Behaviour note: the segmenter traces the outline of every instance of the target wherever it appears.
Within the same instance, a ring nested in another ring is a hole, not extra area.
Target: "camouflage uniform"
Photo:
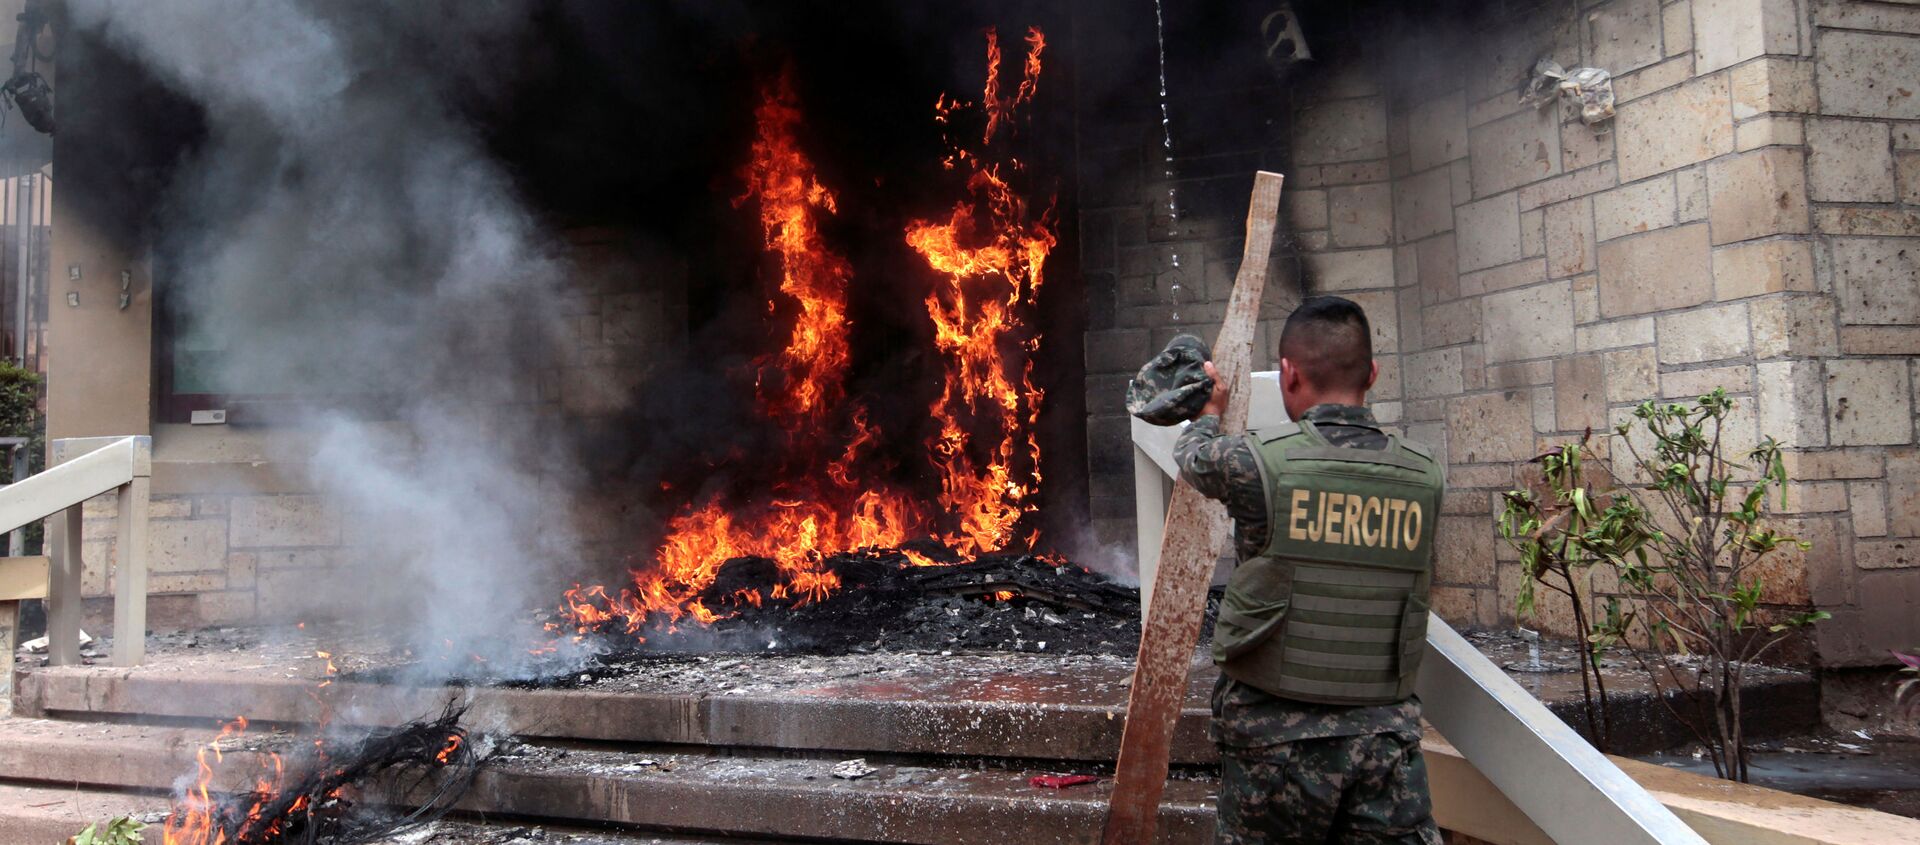
[[[1441,843],[1431,812],[1425,766],[1420,751],[1420,702],[1415,698],[1389,705],[1355,706],[1324,705],[1283,699],[1222,676],[1212,695],[1214,717],[1209,730],[1222,755],[1218,843],[1336,842]],[[1258,459],[1246,437],[1221,435],[1219,417],[1205,416],[1194,421],[1176,442],[1175,455],[1183,479],[1207,496],[1223,501],[1234,520],[1238,555],[1243,560],[1264,548],[1269,538],[1270,511]],[[1304,414],[1334,446],[1383,449],[1389,442],[1365,407],[1320,404]]]

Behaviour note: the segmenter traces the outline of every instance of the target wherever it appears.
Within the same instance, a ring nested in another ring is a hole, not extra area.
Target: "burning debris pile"
[[[851,391],[849,284],[855,271],[844,250],[830,242],[825,223],[838,212],[837,199],[798,141],[803,115],[789,69],[766,86],[754,114],[756,129],[738,203],[756,211],[779,291],[767,300],[768,333],[784,339],[782,348],[759,355],[739,381],[750,382],[760,421],[782,435],[774,453],[738,457],[751,488],[705,490],[679,507],[651,559],[634,568],[626,587],[577,587],[567,592],[559,628],[644,635],[730,619],[733,627],[764,629],[772,607],[796,613],[775,629],[799,631],[801,618],[823,621],[900,609],[896,594],[844,600],[820,609],[855,578],[871,588],[919,582],[900,567],[956,563],[999,552],[1038,547],[1032,515],[1038,509],[1041,459],[1037,428],[1045,395],[1032,378],[1041,335],[1032,324],[1046,260],[1057,241],[1053,199],[1029,202],[1035,180],[1013,148],[1021,110],[1038,92],[1045,35],[1030,28],[1016,80],[1002,84],[1000,39],[987,30],[987,78],[977,101],[939,95],[933,113],[949,149],[940,167],[953,178],[956,199],[943,219],[906,221],[901,240],[924,263],[926,328],[940,369],[922,380],[939,388],[925,407],[930,433],[924,442],[882,430],[871,409],[899,399]],[[825,643],[845,642],[849,631],[823,634]],[[921,473],[900,471],[918,462]]]
[[[725,563],[698,599],[716,613],[710,624],[689,630],[672,629],[645,639],[641,650],[618,649],[600,661],[614,666],[634,655],[715,651],[843,653],[873,651],[1009,651],[1084,654],[1132,654],[1139,638],[1139,592],[1070,564],[1021,553],[989,553],[964,561],[930,544],[922,550],[878,551],[827,556],[817,566],[845,587],[817,601],[803,597],[757,598],[753,588],[777,576],[777,561],[746,556]],[[583,630],[617,642],[638,636],[617,619],[606,619]],[[945,556],[945,565],[917,566],[909,555],[934,559]]]
[[[438,717],[391,728],[380,728],[351,739],[325,737],[313,740],[312,748],[301,753],[291,772],[281,753],[266,751],[264,771],[253,778],[252,788],[229,795],[216,794],[214,783],[231,775],[218,771],[232,745],[243,739],[248,723],[243,717],[227,724],[216,739],[196,753],[198,778],[176,801],[164,823],[161,845],[271,845],[294,842],[345,845],[371,842],[433,822],[449,812],[471,784],[485,758],[460,722],[466,708],[450,703]],[[408,805],[405,809],[362,803],[355,797],[371,787]]]

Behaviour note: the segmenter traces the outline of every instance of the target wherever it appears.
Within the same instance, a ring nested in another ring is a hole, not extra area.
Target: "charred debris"
[[[236,720],[198,754],[200,776],[196,785],[183,791],[164,820],[164,841],[170,845],[277,845],[281,843],[348,845],[378,841],[433,823],[452,811],[487,760],[490,741],[478,741],[462,723],[466,706],[450,702],[438,716],[345,737],[323,734],[289,763],[280,753],[262,749],[266,762],[250,790],[220,794],[209,788],[218,770],[225,769],[228,742],[247,743],[245,720]]]
[[[903,550],[870,550],[826,556],[820,567],[840,577],[843,587],[819,600],[763,597],[756,603],[742,596],[765,596],[777,567],[773,561],[748,556],[727,561],[699,599],[717,615],[711,622],[653,616],[637,631],[614,619],[582,630],[564,628],[579,645],[512,666],[470,658],[434,658],[421,651],[408,663],[342,673],[341,680],[382,683],[545,688],[577,688],[624,676],[643,676],[653,667],[707,655],[1006,654],[1131,657],[1140,638],[1140,595],[1138,589],[1053,557],[1011,552],[988,553],[966,561],[932,543]],[[934,566],[912,566],[907,551],[942,563]],[[556,627],[568,624],[555,614],[546,618]],[[1209,621],[1219,595],[1209,600]]]
[[[1139,591],[1079,567],[1030,554],[995,553],[939,566],[910,566],[904,552],[883,550],[826,557],[824,567],[840,576],[846,587],[814,602],[764,598],[757,604],[737,599],[746,587],[765,584],[774,564],[761,558],[741,558],[728,562],[702,597],[721,616],[709,625],[686,624],[633,633],[611,624],[590,633],[603,651],[593,662],[592,674],[602,676],[644,671],[652,661],[710,653],[752,654],[971,653],[1097,654],[1131,656],[1137,648],[1140,631]],[[540,686],[572,686],[577,680],[571,673],[530,683]]]

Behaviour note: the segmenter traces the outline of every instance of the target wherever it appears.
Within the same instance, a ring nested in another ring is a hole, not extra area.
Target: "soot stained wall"
[[[997,24],[1012,48],[1026,24],[1043,25],[1053,39],[1031,136],[1044,141],[1028,161],[1038,168],[1069,160],[1073,34],[1057,2],[1014,2],[919,8],[879,2],[829,15],[783,5],[717,8],[695,3],[642,8],[612,2],[546,4],[489,89],[471,92],[459,103],[574,269],[559,307],[567,323],[559,344],[535,358],[492,349],[472,369],[522,365],[538,371],[525,395],[497,397],[503,412],[536,415],[577,446],[594,490],[574,497],[576,525],[588,542],[584,561],[528,561],[552,569],[556,585],[575,577],[615,580],[672,504],[659,496],[660,456],[686,456],[686,441],[721,441],[712,400],[694,420],[671,398],[703,395],[714,369],[747,360],[764,341],[765,271],[751,210],[736,207],[758,80],[790,63],[807,113],[802,141],[842,201],[829,235],[863,270],[854,316],[862,330],[925,323],[918,292],[903,287],[902,221],[950,209],[953,185],[935,183],[942,151],[932,118],[935,94],[976,92],[984,72],[981,28]],[[64,54],[62,170],[68,172],[56,251],[83,272],[81,305],[52,317],[68,354],[57,359],[52,401],[54,434],[155,433],[154,588],[156,626],[322,616],[356,608],[348,585],[377,574],[381,554],[356,536],[354,519],[301,477],[310,456],[296,427],[202,428],[156,424],[146,375],[158,364],[152,311],[170,279],[148,280],[144,255],[155,230],[171,225],[162,193],[201,131],[192,104],[161,96],[132,96],[157,84],[99,42],[74,39]],[[1069,230],[1049,267],[1053,287],[1042,306],[1055,354],[1038,377],[1054,398],[1042,423],[1050,468],[1050,534],[1065,536],[1085,521],[1079,336],[1085,307],[1077,291],[1077,232]],[[111,589],[111,502],[102,499],[88,505],[85,590],[95,597]],[[854,378],[878,385],[920,340],[898,328],[858,342],[884,351]],[[117,312],[106,288],[125,266],[135,271],[134,307]],[[114,349],[112,374],[75,354]],[[1074,196],[1062,189],[1060,215],[1071,222]],[[903,465],[922,454],[917,440],[903,450]]]
[[[1397,304],[1393,295],[1392,208],[1386,145],[1386,104],[1380,88],[1360,72],[1351,41],[1308,38],[1323,61],[1284,69],[1266,62],[1259,21],[1281,4],[1258,4],[1226,15],[1194,4],[1168,4],[1164,10],[1170,159],[1163,130],[1154,3],[1080,5],[1078,125],[1081,252],[1089,300],[1087,359],[1088,451],[1093,529],[1106,554],[1130,558],[1135,540],[1131,442],[1122,398],[1128,377],[1175,334],[1193,333],[1210,340],[1218,330],[1240,261],[1253,171],[1264,169],[1286,173],[1282,215],[1255,341],[1255,369],[1272,369],[1279,324],[1306,290],[1341,291],[1369,309],[1383,369],[1375,407],[1384,419],[1398,420]],[[1353,26],[1351,12],[1306,9],[1321,36]]]
[[[1533,454],[1628,418],[1634,404],[1726,388],[1735,399],[1734,440],[1771,435],[1786,445],[1791,484],[1780,527],[1812,542],[1810,551],[1779,557],[1766,574],[1769,613],[1816,607],[1834,613],[1799,656],[1832,665],[1884,662],[1886,650],[1920,639],[1917,458],[1916,240],[1920,113],[1897,83],[1920,70],[1920,11],[1905,5],[1803,0],[1613,0],[1601,3],[1516,3],[1471,17],[1435,13],[1356,29],[1348,51],[1289,87],[1286,217],[1304,260],[1306,288],[1361,298],[1387,337],[1376,411],[1448,459],[1451,488],[1441,527],[1434,609],[1459,625],[1511,623],[1519,563],[1495,535],[1494,508]],[[1095,301],[1089,394],[1096,525],[1116,545],[1132,540],[1126,423],[1117,404],[1125,376],[1179,326],[1155,281],[1173,281],[1145,220],[1155,206],[1152,139],[1093,146],[1083,113],[1083,192],[1093,198],[1082,220],[1090,282],[1114,295]],[[1618,115],[1602,130],[1517,102],[1529,68],[1540,58],[1612,72]],[[1570,607],[1548,600],[1530,624],[1572,635]]]

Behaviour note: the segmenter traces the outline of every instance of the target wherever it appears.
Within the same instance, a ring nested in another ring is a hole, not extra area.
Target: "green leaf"
[[[1595,516],[1586,492],[1583,488],[1574,488],[1571,492],[1572,503],[1577,514],[1584,520],[1593,520]]]
[[[98,822],[91,824],[80,833],[68,840],[69,845],[135,845],[142,842],[141,831],[147,826],[126,815],[106,821],[104,828]]]
[[[1523,617],[1531,616],[1536,611],[1536,580],[1544,576],[1545,570],[1544,566],[1523,563],[1523,571],[1517,587],[1516,606],[1516,614]],[[1540,549],[1535,545],[1532,550],[1536,555],[1540,554]]]
[[[1678,656],[1683,657],[1687,657],[1691,655],[1690,649],[1688,647],[1683,636],[1676,630],[1669,627],[1664,632],[1671,638],[1675,645],[1675,651]]]

